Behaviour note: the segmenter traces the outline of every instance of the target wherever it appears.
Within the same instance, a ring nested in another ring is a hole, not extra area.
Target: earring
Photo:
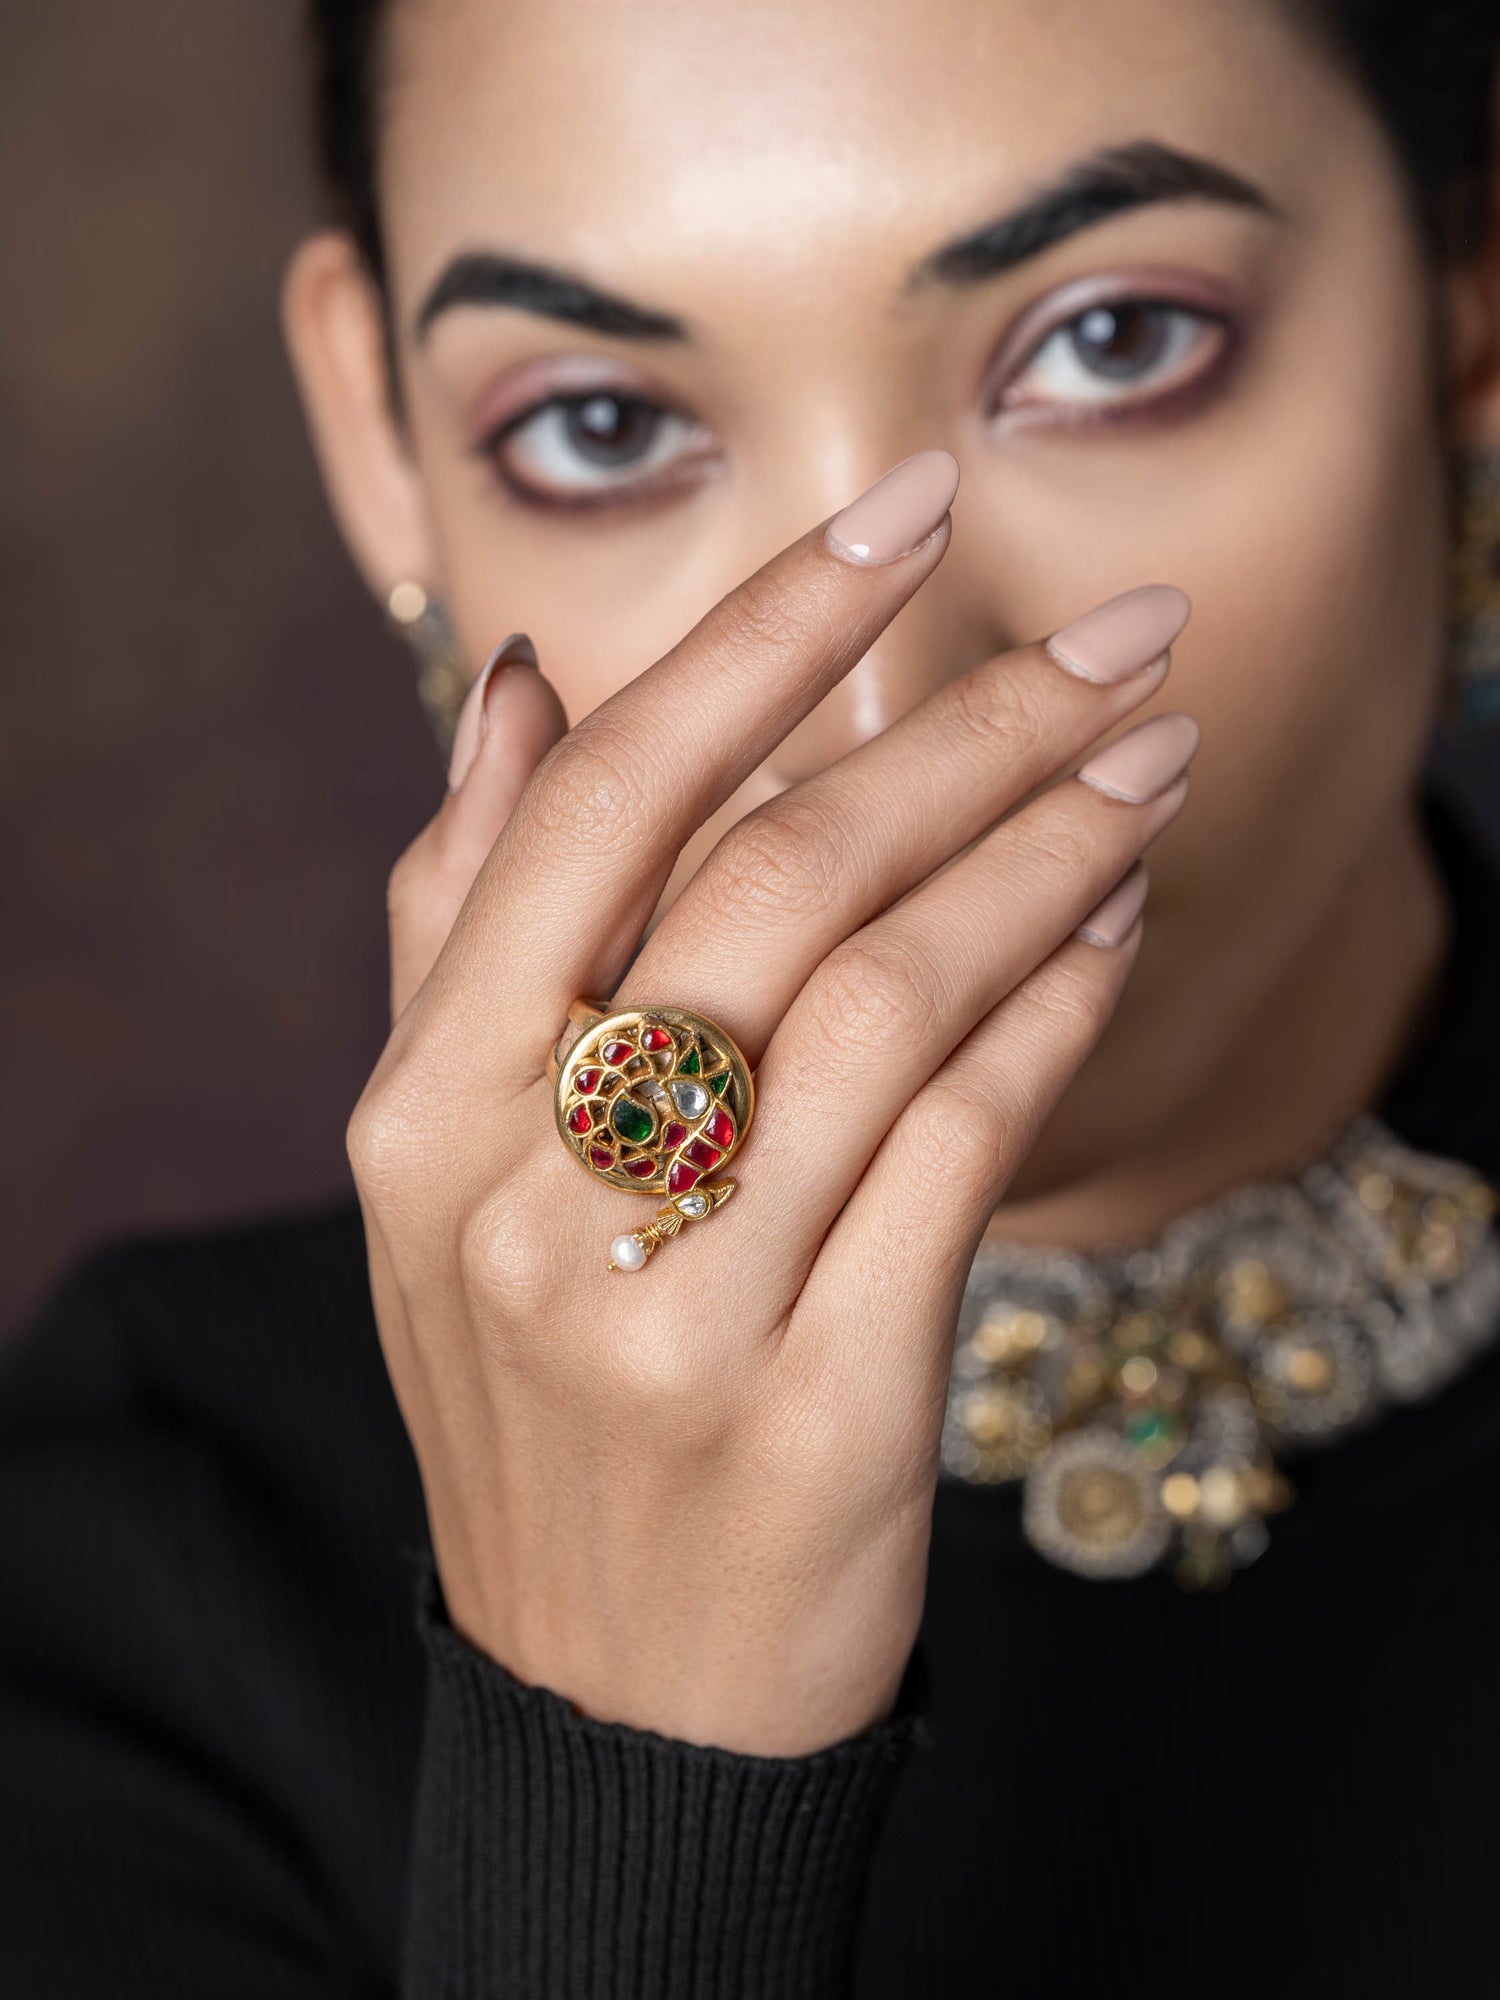
[[[414,581],[402,580],[391,589],[386,606],[393,625],[411,647],[418,661],[417,692],[444,755],[450,750],[459,712],[471,682],[452,624],[443,602]]]
[[[1500,448],[1456,454],[1453,469],[1454,534],[1451,549],[1450,590],[1450,658],[1458,715],[1469,721],[1500,721]]]

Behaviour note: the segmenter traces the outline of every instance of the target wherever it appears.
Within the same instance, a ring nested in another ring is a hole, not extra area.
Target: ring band
[[[549,1081],[556,1085],[560,1066],[581,1032],[605,1018],[610,1011],[606,1005],[576,997],[567,1008],[568,1026],[548,1054],[546,1060],[546,1071]]]
[[[640,1270],[660,1242],[724,1203],[738,1183],[706,1179],[727,1163],[743,1142],[754,1113],[754,1083],[748,1064],[730,1035],[706,1017],[669,1005],[611,1011],[579,998],[568,1009],[569,1026],[547,1062],[558,1134],[583,1169],[610,1187],[668,1199],[648,1224],[616,1237],[610,1247],[609,1269]]]

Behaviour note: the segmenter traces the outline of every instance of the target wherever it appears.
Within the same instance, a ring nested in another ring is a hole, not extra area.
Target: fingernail
[[[1193,607],[1186,593],[1173,585],[1153,584],[1133,588],[1092,609],[1045,640],[1045,648],[1060,665],[1081,678],[1103,684],[1115,683],[1143,669],[1165,651],[1185,626]]]
[[[1166,714],[1152,718],[1120,736],[1079,770],[1078,777],[1101,793],[1129,803],[1145,803],[1166,791],[1185,771],[1197,750],[1201,734],[1197,722],[1185,714]]]
[[[858,565],[878,565],[911,553],[934,532],[948,511],[959,484],[959,465],[951,452],[932,448],[903,460],[831,519],[824,533],[828,548],[840,559]]]
[[[487,722],[487,694],[498,669],[512,665],[523,665],[536,668],[539,664],[533,642],[525,632],[515,632],[501,642],[465,696],[456,726],[451,750],[447,784],[450,792],[458,791],[472,766],[483,738]]]
[[[1141,912],[1150,882],[1145,862],[1137,861],[1116,886],[1094,909],[1075,933],[1078,938],[1090,944],[1106,948],[1116,948],[1131,931]]]

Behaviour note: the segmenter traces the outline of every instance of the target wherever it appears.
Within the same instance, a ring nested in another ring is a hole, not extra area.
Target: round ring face
[[[727,1033],[705,1018],[669,1006],[612,1013],[581,1034],[570,1049],[555,1083],[554,1108],[559,1133],[582,1166],[607,1185],[662,1197],[686,1194],[705,1176],[726,1164],[743,1140],[753,1114],[754,1086],[744,1058]]]

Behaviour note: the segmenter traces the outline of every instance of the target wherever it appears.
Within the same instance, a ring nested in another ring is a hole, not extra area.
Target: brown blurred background
[[[0,1212],[0,1328],[12,1326],[79,1248],[108,1231],[212,1219],[313,1200],[344,1189],[343,1122],[384,1036],[383,879],[390,860],[436,802],[441,765],[413,693],[410,663],[357,582],[323,508],[280,346],[275,305],[281,261],[315,208],[296,0],[0,0],[6,62],[0,73],[0,215],[8,311],[0,356],[0,419],[11,442],[0,473],[6,696],[0,726],[0,1086],[7,1172]],[[1452,745],[1443,761],[1500,832],[1500,748],[1493,737]]]
[[[383,1039],[383,872],[441,793],[441,763],[413,692],[408,657],[363,593],[324,510],[279,343],[276,285],[284,255],[314,211],[297,0],[5,0],[0,97],[0,218],[8,311],[0,343],[5,697],[0,726],[0,1065],[6,1157],[0,1325],[11,1326],[79,1245],[110,1229],[239,1213],[318,1197],[344,1186],[342,1122]]]

